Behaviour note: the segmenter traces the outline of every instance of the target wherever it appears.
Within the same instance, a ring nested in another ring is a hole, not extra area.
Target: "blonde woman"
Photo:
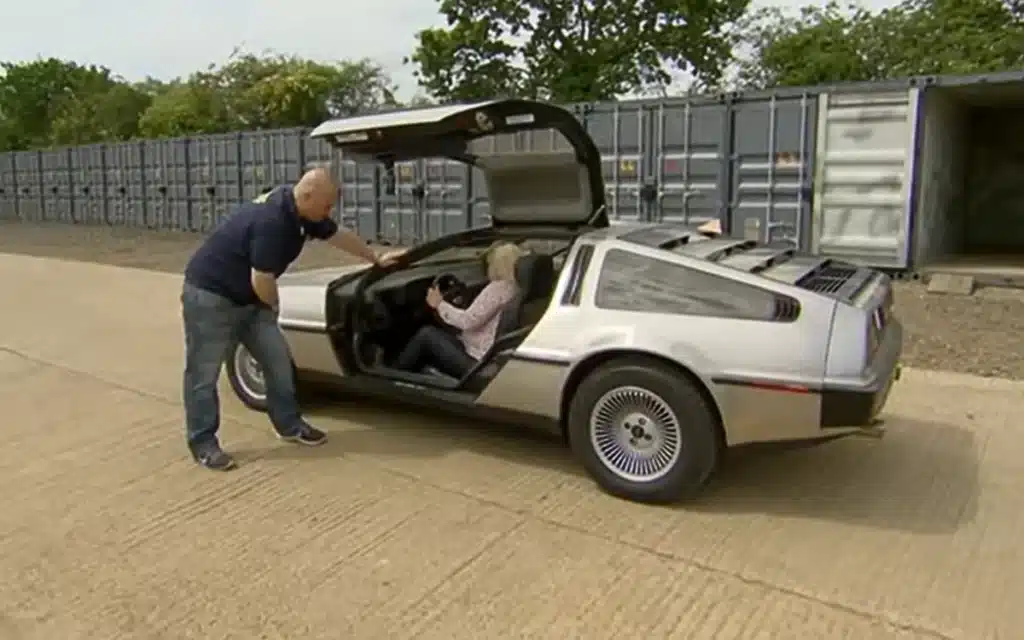
[[[515,244],[503,243],[489,250],[487,258],[487,274],[490,281],[466,310],[460,309],[444,301],[441,293],[435,286],[427,292],[426,303],[435,310],[442,321],[459,331],[457,336],[436,326],[428,325],[421,328],[404,348],[395,362],[396,369],[415,371],[430,364],[449,376],[462,378],[493,345],[502,311],[516,295],[515,265],[523,253]]]

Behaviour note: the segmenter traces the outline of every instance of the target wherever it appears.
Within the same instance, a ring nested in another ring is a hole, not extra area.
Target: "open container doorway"
[[[911,237],[913,271],[926,276],[935,273],[953,273],[973,276],[979,285],[1024,286],[1024,72],[985,76],[927,79],[921,91],[918,112],[914,200]]]

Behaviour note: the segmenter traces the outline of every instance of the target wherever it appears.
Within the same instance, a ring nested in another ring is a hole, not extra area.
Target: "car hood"
[[[278,280],[279,287],[303,287],[312,286],[325,287],[339,277],[359,272],[367,269],[369,265],[361,264],[343,265],[333,267],[305,270],[282,275]]]

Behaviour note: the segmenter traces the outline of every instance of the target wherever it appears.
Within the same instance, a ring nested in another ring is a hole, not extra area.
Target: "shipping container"
[[[1012,73],[958,77],[926,77],[874,85],[835,88],[819,96],[814,201],[812,251],[873,266],[903,271],[955,270],[998,271],[999,264],[1017,262],[1024,268],[1024,218],[1019,213],[1024,202],[1024,186],[1018,177],[1024,167],[1024,127],[1019,116],[1024,115],[1024,73]]]
[[[729,209],[727,227],[733,235],[761,242],[788,243],[797,248],[805,248],[810,241],[812,184],[817,113],[817,98],[802,91],[790,94],[776,92],[764,95],[734,97],[730,110],[729,153]]]
[[[106,221],[107,213],[106,172],[106,145],[97,144],[71,148],[71,170],[72,180],[71,191],[73,220],[77,223],[94,224],[101,224]]]
[[[18,219],[17,202],[17,187],[13,153],[0,153],[0,221],[14,221]]]
[[[276,186],[293,183],[302,175],[305,157],[306,130],[288,129],[246,132],[240,135],[240,155],[242,190],[241,197],[246,200],[250,200]]]
[[[71,148],[60,148],[58,149],[49,149],[39,152],[42,172],[43,194],[43,221],[56,222],[69,223],[73,221],[71,162]]]
[[[18,218],[25,221],[39,222],[43,220],[44,207],[43,192],[43,176],[41,164],[41,155],[39,151],[22,151],[14,153],[15,180],[18,188]]]
[[[142,219],[129,220],[129,224],[142,222],[147,228],[165,230],[198,230],[198,221],[193,218],[189,177],[189,140],[185,139],[148,140],[142,143],[143,184],[146,204]]]
[[[212,229],[236,206],[242,201],[242,180],[241,143],[243,134],[233,134],[200,136],[190,139],[188,149],[188,170],[193,230],[206,232]]]
[[[609,216],[614,221],[637,221],[650,219],[650,200],[644,198],[646,184],[651,180],[651,113],[647,102],[635,101],[626,103],[608,103],[588,105],[581,109],[587,130],[601,154],[602,173],[605,184],[606,200]]]
[[[106,201],[105,222],[110,225],[140,227],[145,225],[146,197],[143,164],[143,142],[125,142],[105,145],[105,183]]]
[[[729,106],[722,98],[693,97],[661,101],[651,108],[653,123],[651,193],[653,207],[651,215],[654,221],[680,222],[697,225],[717,218],[728,225],[730,198],[728,147],[731,126]]]

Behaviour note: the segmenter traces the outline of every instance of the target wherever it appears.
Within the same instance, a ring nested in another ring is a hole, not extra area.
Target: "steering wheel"
[[[464,283],[451,273],[443,273],[434,278],[430,288],[438,288],[444,300],[455,307],[464,308],[468,300],[468,288]]]

